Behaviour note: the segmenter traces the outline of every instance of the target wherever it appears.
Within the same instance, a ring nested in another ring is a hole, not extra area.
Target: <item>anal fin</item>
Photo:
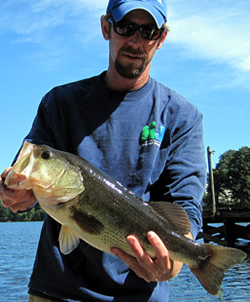
[[[62,225],[61,228],[58,240],[59,240],[59,245],[61,253],[65,254],[66,255],[72,252],[78,246],[79,242],[79,237],[76,236],[71,229],[66,226]]]

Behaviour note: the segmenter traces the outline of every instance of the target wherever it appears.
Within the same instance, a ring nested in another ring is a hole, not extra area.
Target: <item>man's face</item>
[[[150,63],[155,53],[156,49],[160,47],[160,40],[152,41],[146,40],[142,38],[140,32],[136,31],[132,36],[125,37],[120,35],[115,32],[112,25],[110,33],[110,64],[114,65],[116,71],[123,77],[129,79],[134,79],[140,76],[146,69],[150,67]],[[123,20],[129,21],[137,24],[138,25],[150,25],[154,24],[154,20],[150,14],[143,10],[136,10],[129,13],[125,16]]]

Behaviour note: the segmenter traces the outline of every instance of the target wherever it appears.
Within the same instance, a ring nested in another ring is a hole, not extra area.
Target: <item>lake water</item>
[[[20,222],[16,223],[0,223],[0,302],[24,302],[28,300],[27,290],[27,286],[32,269],[41,228],[43,222]],[[249,258],[241,264],[227,271],[222,286],[222,296],[211,296],[204,290],[190,271],[188,267],[184,266],[179,276],[170,281],[170,302],[198,302],[209,301],[213,302],[218,301],[225,301],[250,302],[250,260]]]

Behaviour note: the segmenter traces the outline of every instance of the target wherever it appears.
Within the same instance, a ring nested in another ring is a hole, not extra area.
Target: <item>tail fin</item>
[[[210,244],[203,244],[204,247],[209,257],[205,262],[201,263],[197,266],[191,267],[190,268],[194,275],[195,275],[202,285],[210,294],[215,295],[219,294],[221,286],[222,281],[224,277],[224,274],[226,270],[241,262],[245,259],[246,255],[247,254],[242,251],[234,248],[230,248],[218,246]]]

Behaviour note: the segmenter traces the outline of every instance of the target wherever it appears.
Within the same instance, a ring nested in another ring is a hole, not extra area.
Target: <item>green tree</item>
[[[215,193],[217,205],[222,206],[231,206],[243,208],[247,208],[250,207],[250,148],[245,146],[241,148],[237,151],[233,150],[230,150],[221,155],[219,162],[216,167],[213,171],[214,177],[214,183]],[[206,205],[208,204],[210,199],[211,185],[210,180],[208,180],[208,191],[204,199]]]
[[[3,207],[1,201],[0,204],[0,222],[3,222],[8,221],[9,216],[9,212],[7,208]]]
[[[0,201],[0,222],[6,222],[13,221],[11,222],[22,221],[43,221],[46,215],[43,209],[38,205],[29,211],[27,211],[23,213],[13,213],[10,209],[3,207],[1,200]]]

